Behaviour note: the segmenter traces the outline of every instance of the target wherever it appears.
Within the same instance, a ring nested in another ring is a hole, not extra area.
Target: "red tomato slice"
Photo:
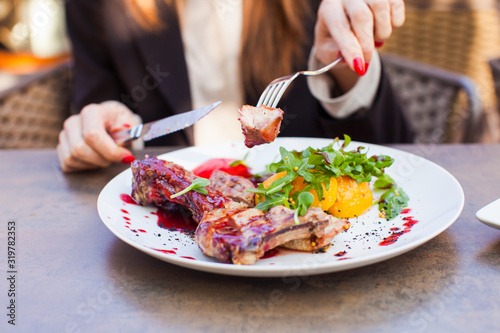
[[[247,178],[251,177],[252,175],[249,168],[243,164],[239,164],[231,167],[230,164],[236,161],[235,159],[221,158],[215,158],[206,161],[195,168],[191,171],[196,175],[208,179],[211,175],[214,170],[220,170],[232,175],[241,176]]]

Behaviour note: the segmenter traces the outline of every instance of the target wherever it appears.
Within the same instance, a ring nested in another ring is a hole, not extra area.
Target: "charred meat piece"
[[[257,209],[234,210],[220,209],[207,213],[196,230],[195,237],[198,244],[205,254],[216,258],[221,261],[247,265],[255,263],[267,251],[283,244],[290,244],[289,248],[296,248],[293,246],[301,246],[311,250],[317,250],[329,245],[332,238],[343,230],[349,223],[345,220],[341,220],[325,213],[319,208],[310,208],[305,216],[299,218],[300,223],[296,224],[294,218],[294,211],[283,206],[272,207],[266,214]],[[301,240],[295,244],[290,242]]]
[[[245,139],[245,145],[249,148],[258,145],[273,142],[278,135],[283,116],[283,111],[278,108],[271,108],[264,106],[256,107],[248,105],[244,105],[240,110],[240,115],[239,119]]]
[[[249,208],[254,207],[255,204],[254,199],[254,193],[245,190],[252,188],[256,188],[253,182],[246,178],[239,176],[231,175],[223,171],[215,170],[210,177],[210,184],[212,187],[220,192],[225,196],[236,202],[242,203]]]
[[[206,195],[193,191],[188,192],[175,198],[171,198],[172,195],[183,190],[190,185],[196,177],[193,173],[174,163],[162,160],[155,157],[147,157],[146,159],[134,161],[131,166],[133,174],[132,187],[132,197],[139,203],[144,205],[151,204],[161,207],[170,202],[182,205],[192,211],[194,220],[198,223],[203,217],[205,213],[220,208],[244,208],[245,206],[234,202],[212,187],[208,186],[206,187],[208,194]]]

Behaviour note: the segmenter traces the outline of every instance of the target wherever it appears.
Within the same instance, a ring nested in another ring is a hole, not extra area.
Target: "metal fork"
[[[259,107],[263,105],[268,107],[275,108],[285,91],[294,79],[300,75],[313,76],[319,75],[325,73],[339,63],[344,57],[340,57],[328,65],[327,65],[317,70],[311,71],[301,71],[275,79],[269,84],[261,95],[258,102],[256,106]]]

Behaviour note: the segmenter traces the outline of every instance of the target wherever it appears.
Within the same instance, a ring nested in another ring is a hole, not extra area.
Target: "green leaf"
[[[409,199],[408,195],[404,192],[402,188],[394,186],[382,194],[378,204],[381,212],[385,213],[385,217],[387,220],[391,220],[400,214],[403,208],[407,207]]]
[[[250,151],[248,151],[245,155],[242,160],[236,160],[230,163],[229,166],[230,167],[235,167],[241,164],[245,166],[246,166],[245,161],[247,158]]]
[[[208,194],[208,192],[205,187],[202,187],[198,188],[193,188],[192,190],[199,193],[206,195]]]
[[[298,196],[298,200],[297,207],[294,214],[294,219],[296,224],[300,224],[299,217],[299,215],[304,216],[309,208],[310,208],[314,200],[314,196],[311,193],[307,192],[303,192]]]
[[[382,174],[374,183],[374,187],[378,189],[387,189],[391,187],[396,185],[396,182],[389,176],[385,174]]]
[[[392,165],[394,161],[392,157],[385,155],[381,155],[379,156],[373,156],[369,159],[373,159],[375,163],[375,166],[379,168],[384,168],[388,167]]]
[[[284,202],[284,200],[287,200],[286,196],[282,194],[280,196],[279,192],[278,194],[272,195],[266,195],[264,201],[255,206],[255,208],[260,210],[264,212],[271,208],[275,206],[282,205]]]
[[[243,160],[236,160],[232,162],[229,165],[230,168],[235,167],[239,165],[243,165],[246,166]]]
[[[315,175],[311,172],[308,170],[300,170],[299,169],[298,174],[303,177],[306,182],[313,182],[315,178]]]
[[[171,198],[175,198],[188,192],[192,190],[197,191],[195,192],[201,193],[206,195],[208,193],[205,187],[211,184],[209,180],[205,178],[199,177],[200,178],[195,178],[191,184],[183,190],[172,195],[171,194]]]
[[[246,190],[246,191],[258,194],[265,195],[267,193],[267,189],[265,188],[264,187],[262,183],[259,183],[257,188],[250,188]]]
[[[350,144],[351,140],[350,136],[349,136],[345,134],[344,135],[344,143],[343,143],[341,148],[343,149],[347,147]]]

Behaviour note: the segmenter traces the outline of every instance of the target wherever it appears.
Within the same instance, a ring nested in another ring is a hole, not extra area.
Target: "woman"
[[[222,105],[193,127],[155,140],[150,144],[163,145],[190,145],[237,138],[241,133],[237,119],[237,109],[244,104],[255,104],[266,85],[273,79],[308,67],[317,68],[343,55],[344,61],[326,74],[308,80],[297,78],[278,105],[285,111],[280,136],[334,137],[348,134],[355,140],[383,143],[411,141],[411,135],[400,107],[395,100],[374,48],[390,37],[393,29],[404,23],[404,4],[402,0],[122,0],[95,1],[73,0],[66,3],[68,30],[72,41],[75,64],[74,103],[79,113],[66,120],[57,150],[62,169],[67,172],[103,167],[118,161],[129,163],[134,159],[130,150],[116,145],[108,133],[115,130],[132,126],[140,121],[147,122],[222,100]]]

